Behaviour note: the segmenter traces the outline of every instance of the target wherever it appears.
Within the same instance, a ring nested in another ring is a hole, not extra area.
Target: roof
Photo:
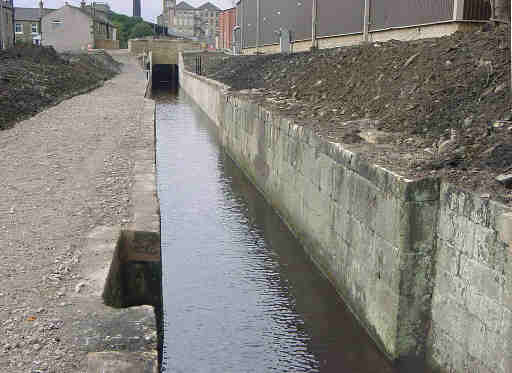
[[[222,10],[215,5],[210,2],[207,2],[205,3],[196,9],[203,10],[216,11],[220,11]]]
[[[178,4],[177,4],[175,9],[178,10],[196,10],[196,8],[195,8],[186,2],[184,1],[183,1]]]
[[[15,18],[16,20],[25,21],[39,21],[41,17],[55,10],[56,9],[44,8],[43,10],[43,14],[41,14],[40,9],[41,8],[23,8],[15,7]]]

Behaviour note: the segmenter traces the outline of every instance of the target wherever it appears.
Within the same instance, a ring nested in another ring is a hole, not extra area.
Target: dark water
[[[157,98],[157,151],[159,194],[161,206],[164,313],[164,353],[163,370],[167,372],[200,373],[290,372],[382,373],[394,371],[347,310],[330,284],[317,270],[304,253],[300,245],[257,191],[218,145],[214,124],[183,94],[161,95]]]

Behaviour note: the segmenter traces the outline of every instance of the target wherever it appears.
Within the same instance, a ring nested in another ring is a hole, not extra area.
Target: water
[[[159,195],[161,204],[164,313],[164,345],[163,372],[202,373],[294,372],[379,373],[394,372],[390,364],[377,349],[343,304],[329,282],[319,273],[285,225],[218,144],[214,124],[183,94],[157,96],[157,151]]]

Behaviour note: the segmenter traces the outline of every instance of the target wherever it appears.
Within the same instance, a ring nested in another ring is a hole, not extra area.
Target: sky
[[[162,13],[162,0],[141,0],[142,16],[146,21],[156,22],[156,17]],[[96,2],[108,2],[114,12],[132,16],[132,0],[99,0]],[[17,7],[37,7],[40,0],[14,0],[14,5]],[[216,5],[221,9],[225,9],[233,7],[233,0],[209,0],[212,3]],[[44,0],[44,6],[50,8],[58,8],[64,5],[65,0]],[[198,6],[204,3],[208,0],[187,0],[188,3],[194,6]],[[81,0],[67,0],[72,5],[79,6]],[[87,4],[91,2],[91,0],[86,0]]]

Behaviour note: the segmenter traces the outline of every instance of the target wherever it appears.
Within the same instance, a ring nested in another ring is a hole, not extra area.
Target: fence
[[[490,0],[370,0],[370,31],[454,21],[461,21],[488,20],[491,15]],[[312,10],[313,0],[241,0],[237,7],[238,23],[242,28],[243,48],[255,47],[257,36],[257,4],[260,3],[260,46],[279,43],[279,29],[292,30],[296,40],[306,40],[311,39],[312,22]],[[326,37],[363,33],[364,13],[364,0],[317,0],[317,37]],[[459,7],[464,4],[461,14]]]

